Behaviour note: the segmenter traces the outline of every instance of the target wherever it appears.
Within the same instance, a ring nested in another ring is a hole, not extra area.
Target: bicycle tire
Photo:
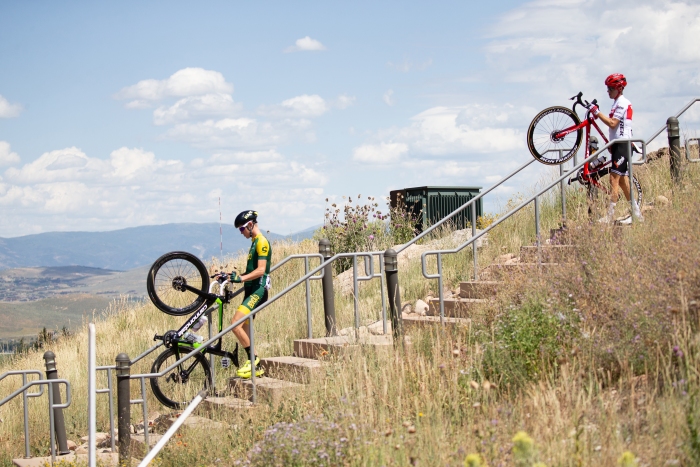
[[[527,134],[528,149],[536,160],[547,165],[558,165],[567,161],[573,157],[580,148],[583,132],[582,128],[559,139],[554,139],[552,135],[562,130],[582,123],[575,112],[565,107],[555,106],[546,109],[537,114],[530,124]],[[554,150],[560,150],[564,151],[560,157]]]
[[[637,178],[634,174],[632,178],[632,182],[630,185],[630,194],[636,195],[636,199],[637,203],[640,208],[640,210],[643,205],[643,193],[641,185]]]
[[[205,293],[209,292],[209,276],[206,268],[202,261],[191,253],[176,251],[164,254],[154,262],[149,271],[147,281],[147,289],[149,297],[154,305],[160,310],[169,315],[178,316],[188,315],[202,306],[205,302],[206,298],[179,287],[183,282]]]
[[[211,367],[204,355],[198,353],[163,376],[150,379],[151,388],[156,398],[165,406],[174,409],[180,409],[186,407],[201,390],[211,388]],[[161,353],[152,365],[151,372],[156,373],[176,362],[178,358],[174,349],[170,348]],[[180,358],[191,350],[187,349],[180,354]]]

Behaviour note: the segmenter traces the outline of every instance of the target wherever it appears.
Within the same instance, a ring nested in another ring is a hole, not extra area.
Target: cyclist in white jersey
[[[622,95],[627,82],[623,74],[616,73],[607,77],[605,81],[609,97],[614,100],[609,116],[602,114],[596,106],[591,109],[591,113],[595,118],[599,118],[609,129],[610,142],[620,138],[632,138],[632,121],[633,111],[631,102]],[[625,143],[612,144],[610,151],[612,156],[612,165],[610,169],[611,197],[607,216],[601,219],[601,222],[612,222],[614,218],[614,210],[619,197],[619,188],[621,188],[627,200],[631,199],[628,165],[629,145]],[[643,220],[640,208],[635,199],[632,203],[633,215],[639,219]],[[624,220],[623,223],[631,223],[631,217]]]

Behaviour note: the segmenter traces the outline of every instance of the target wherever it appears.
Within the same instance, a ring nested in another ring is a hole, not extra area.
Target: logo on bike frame
[[[203,307],[198,310],[177,332],[177,336],[180,337],[197,321],[208,308],[208,304],[204,304]]]

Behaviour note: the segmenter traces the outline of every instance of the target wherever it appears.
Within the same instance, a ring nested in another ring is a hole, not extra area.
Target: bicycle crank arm
[[[204,292],[187,284],[183,284],[179,287],[185,288],[184,289],[193,293],[201,297],[207,298],[207,299],[211,300],[215,300],[219,297],[217,295],[212,293]]]

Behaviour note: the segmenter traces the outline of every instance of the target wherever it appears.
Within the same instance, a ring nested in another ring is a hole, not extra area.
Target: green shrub
[[[533,380],[552,367],[558,356],[566,353],[577,328],[578,316],[565,305],[561,305],[552,299],[543,299],[539,297],[529,297],[520,305],[511,305],[497,317],[492,330],[492,341],[486,344],[483,363],[485,377],[492,381],[498,381],[502,384],[517,385]]]
[[[351,443],[348,436],[341,425],[321,418],[308,417],[300,421],[293,423],[277,423],[265,431],[264,438],[250,449],[246,461],[236,461],[233,465],[256,466],[266,467],[271,466],[326,466],[345,465],[349,460],[349,451]]]

